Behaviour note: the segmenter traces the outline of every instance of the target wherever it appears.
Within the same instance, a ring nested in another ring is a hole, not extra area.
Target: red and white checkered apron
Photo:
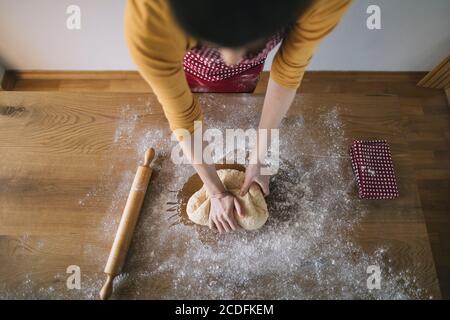
[[[391,154],[389,146],[385,140],[373,140],[371,141],[354,141],[350,148],[352,167],[357,179],[359,197],[362,199],[396,199],[399,195]]]
[[[192,92],[253,92],[256,86],[265,61],[269,52],[282,40],[284,33],[280,32],[270,38],[262,50],[258,53],[251,55],[247,55],[238,65],[232,66],[227,66],[223,61],[218,49],[199,45],[185,53],[183,64],[187,80]]]

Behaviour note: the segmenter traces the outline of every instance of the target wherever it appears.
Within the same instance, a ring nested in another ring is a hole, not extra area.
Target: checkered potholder
[[[396,199],[399,195],[394,170],[390,149],[386,141],[381,140],[361,141],[358,140],[353,142],[350,148],[350,154],[352,163],[352,167],[357,179],[359,195],[360,199]]]

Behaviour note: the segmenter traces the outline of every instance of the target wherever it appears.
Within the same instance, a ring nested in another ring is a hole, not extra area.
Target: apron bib
[[[265,61],[269,52],[282,40],[284,32],[278,32],[275,36],[271,37],[260,52],[250,55],[246,55],[238,65],[228,66],[224,63],[218,49],[205,46],[200,44],[191,50],[187,51],[183,59],[183,65],[187,81],[190,87],[192,92],[228,93],[247,92],[253,92],[258,82],[260,74],[263,69]]]

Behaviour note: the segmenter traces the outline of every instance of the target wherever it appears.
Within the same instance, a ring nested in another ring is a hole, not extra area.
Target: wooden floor
[[[83,251],[86,245],[100,247],[105,259],[110,243],[95,236],[93,232],[101,217],[96,216],[97,208],[80,208],[77,204],[80,195],[89,192],[89,184],[99,176],[101,162],[110,151],[111,138],[114,130],[113,123],[117,119],[120,105],[138,102],[140,98],[148,97],[149,87],[138,77],[121,76],[115,79],[56,79],[40,80],[26,74],[15,81],[14,92],[0,92],[0,148],[2,156],[0,160],[0,281],[10,287],[31,269],[35,268],[33,281],[64,281],[53,277],[52,270],[70,265],[74,255]],[[450,117],[445,91],[420,88],[414,85],[423,77],[423,73],[347,73],[307,73],[299,92],[317,103],[332,103],[336,100],[354,101],[361,110],[354,110],[358,114],[369,114],[394,118],[396,133],[401,127],[401,137],[394,137],[394,156],[401,160],[402,189],[408,191],[407,201],[400,204],[404,209],[409,208],[408,226],[401,226],[401,221],[378,225],[372,232],[394,238],[397,230],[402,230],[402,240],[412,252],[420,251],[420,256],[427,268],[423,277],[427,286],[435,297],[440,297],[433,278],[435,265],[442,298],[450,298]],[[147,125],[166,126],[160,109],[147,118]],[[39,244],[44,240],[53,241],[51,253],[39,251]],[[104,208],[108,206],[108,195],[97,195],[97,207]],[[267,80],[266,74],[260,82],[255,95],[264,93]],[[381,133],[393,128],[384,128],[386,121],[379,121],[376,130]],[[94,270],[98,270],[100,266],[88,261],[83,261]],[[122,169],[133,170],[134,164],[123,164]],[[121,94],[116,92],[130,92],[134,94]],[[360,123],[357,130],[364,131]],[[368,127],[375,125],[368,121]]]

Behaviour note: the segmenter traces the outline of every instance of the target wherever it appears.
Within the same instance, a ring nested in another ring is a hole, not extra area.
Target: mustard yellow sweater
[[[197,41],[182,31],[175,21],[170,10],[167,0],[128,0],[125,15],[125,35],[131,55],[138,68],[139,72],[152,88],[163,108],[172,130],[184,128],[192,132],[194,121],[201,119],[202,115],[200,106],[191,92],[186,80],[182,63],[185,52],[196,45]],[[279,84],[285,87],[295,89],[299,87],[306,68],[318,45],[336,26],[346,10],[350,6],[351,0],[315,0],[309,9],[300,17],[284,39],[280,48],[275,57],[271,68],[270,77]]]

